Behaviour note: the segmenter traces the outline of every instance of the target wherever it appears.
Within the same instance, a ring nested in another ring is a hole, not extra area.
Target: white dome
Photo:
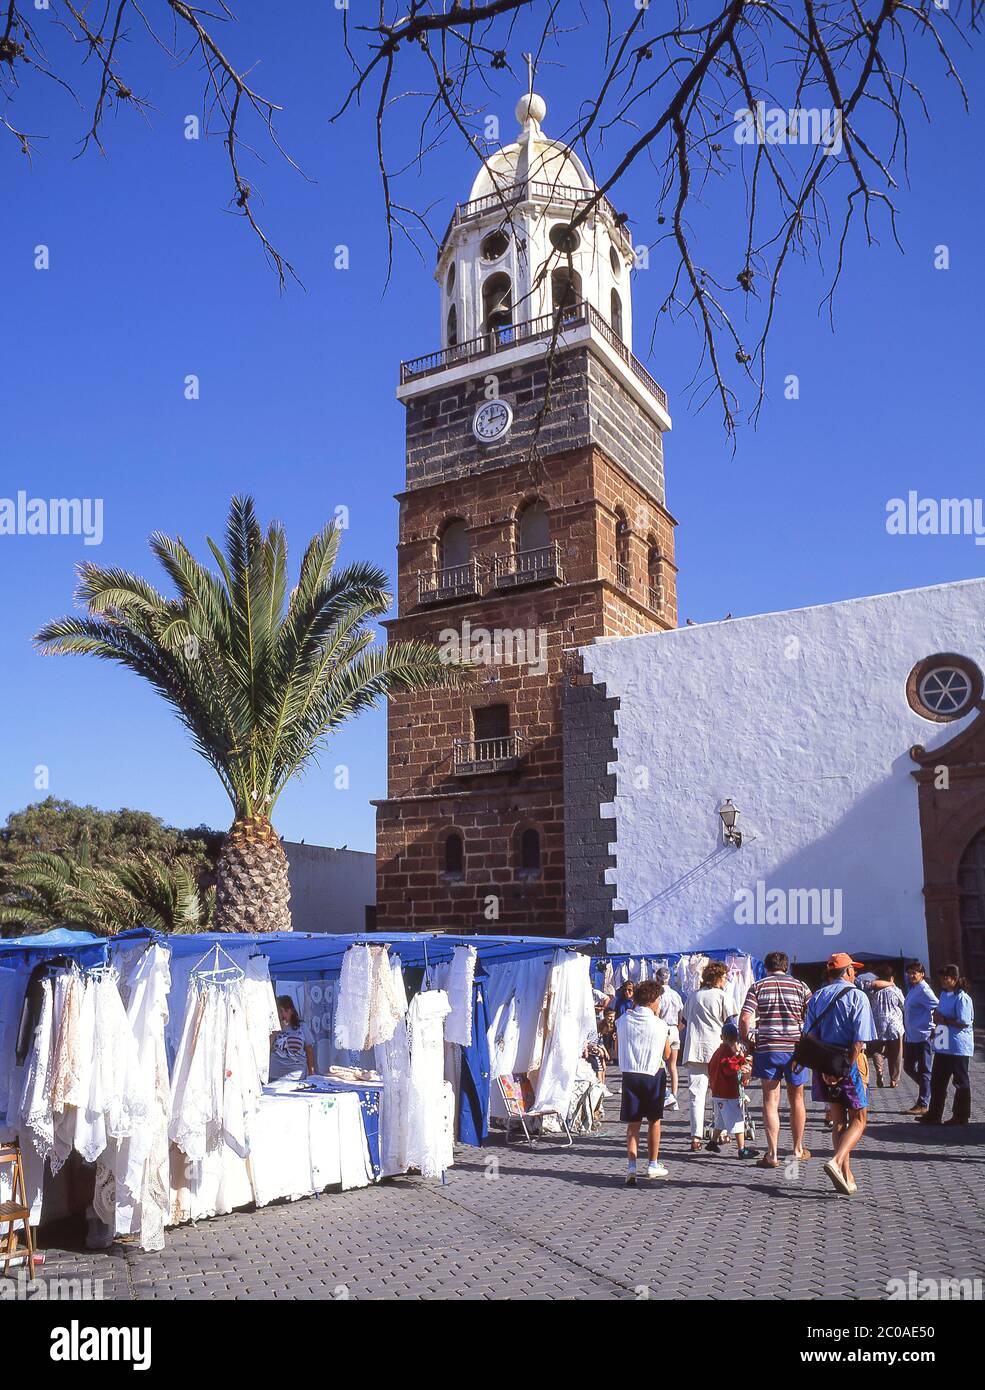
[[[470,202],[505,189],[515,183],[526,180],[594,192],[595,186],[577,155],[560,142],[549,139],[542,133],[541,124],[547,112],[546,102],[539,94],[532,92],[523,94],[516,106],[515,113],[521,127],[518,141],[502,148],[488,157],[474,180],[469,197]]]

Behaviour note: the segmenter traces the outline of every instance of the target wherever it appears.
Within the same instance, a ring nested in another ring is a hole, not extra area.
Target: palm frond
[[[275,522],[262,532],[251,496],[236,496],[230,503],[223,548],[208,540],[217,571],[200,564],[181,540],[155,532],[149,545],[176,593],[168,598],[143,579],[120,569],[82,565],[77,595],[88,611],[46,624],[35,639],[43,653],[91,655],[124,666],[150,683],[174,708],[201,753],[216,770],[239,818],[267,817],[286,781],[314,757],[319,741],[350,718],[392,693],[458,679],[433,647],[419,641],[375,647],[373,624],[392,604],[387,577],[378,566],[359,562],[337,569],[341,532],[332,522],[321,529],[304,549],[297,585],[289,593],[287,541],[283,526]],[[178,918],[195,906],[183,888],[177,898],[162,895]],[[162,896],[146,877],[140,879],[145,900],[163,911]]]

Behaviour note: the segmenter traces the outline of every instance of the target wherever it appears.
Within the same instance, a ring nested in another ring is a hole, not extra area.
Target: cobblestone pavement
[[[601,1299],[666,1298],[885,1299],[891,1278],[985,1278],[985,1122],[958,1129],[926,1129],[900,1113],[913,1101],[913,1086],[904,1078],[898,1090],[875,1090],[868,1133],[853,1162],[861,1189],[854,1199],[837,1195],[821,1170],[830,1146],[819,1107],[809,1104],[808,1143],[815,1156],[805,1164],[765,1171],[727,1154],[689,1154],[684,1085],[681,1112],[665,1120],[663,1152],[670,1178],[626,1190],[618,1099],[605,1102],[612,1118],[601,1135],[577,1138],[569,1149],[548,1138],[532,1149],[496,1138],[487,1150],[461,1148],[445,1185],[404,1177],[372,1188],[242,1212],[170,1231],[162,1254],[144,1254],[128,1245],[89,1255],[49,1249],[43,1275],[102,1278],[104,1297],[123,1299],[321,1299],[330,1298]],[[974,1115],[985,1117],[985,1067],[977,1059],[973,1064]]]

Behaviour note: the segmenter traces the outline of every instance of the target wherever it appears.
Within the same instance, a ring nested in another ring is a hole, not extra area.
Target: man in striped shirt
[[[763,1097],[763,1122],[767,1149],[756,1166],[774,1168],[778,1165],[780,1087],[786,1082],[794,1158],[807,1159],[811,1153],[803,1145],[806,1117],[803,1087],[809,1073],[793,1063],[793,1051],[800,1037],[810,992],[804,983],[789,975],[789,956],[779,951],[767,954],[764,964],[768,973],[749,988],[740,1016],[740,1034],[744,1041],[751,1042],[754,1048],[753,1077],[761,1080]]]

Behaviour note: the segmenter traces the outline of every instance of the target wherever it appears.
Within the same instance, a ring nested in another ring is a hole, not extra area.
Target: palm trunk
[[[227,836],[217,864],[216,902],[214,930],[239,933],[290,931],[292,927],[289,905],[290,893],[287,857],[281,841],[268,818],[258,817],[236,818]]]

